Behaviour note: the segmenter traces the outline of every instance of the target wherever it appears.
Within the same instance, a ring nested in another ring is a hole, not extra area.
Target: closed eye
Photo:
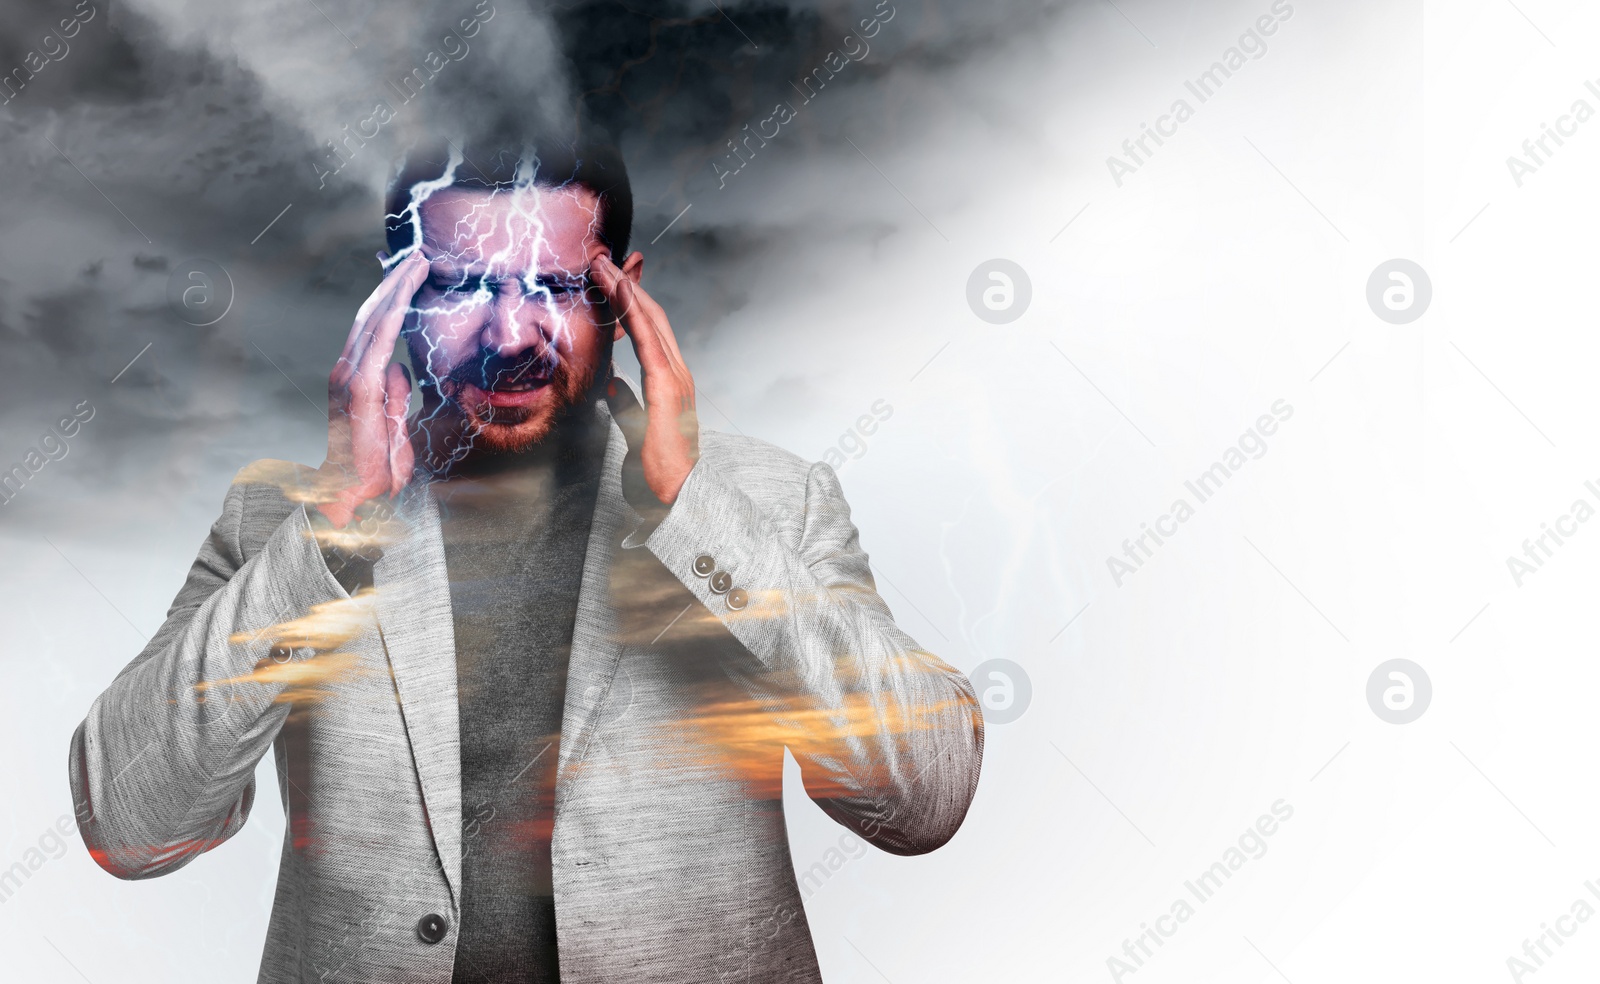
[[[540,280],[539,285],[555,296],[562,296],[580,292],[585,288],[583,280],[576,278],[563,278],[561,279]]]

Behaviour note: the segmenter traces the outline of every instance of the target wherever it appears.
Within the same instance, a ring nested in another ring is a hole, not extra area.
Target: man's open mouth
[[[455,396],[456,401],[467,406],[487,406],[491,408],[504,408],[529,407],[543,399],[545,392],[550,388],[554,377],[543,375],[529,375],[514,379],[502,377],[487,385],[479,382],[463,382]]]
[[[510,393],[531,391],[548,385],[550,381],[549,377],[526,377],[519,380],[500,380],[487,387],[479,387],[486,392],[497,393]]]
[[[557,378],[559,366],[551,364],[553,360],[539,359],[510,366],[499,360],[451,374],[454,386],[445,391],[457,402],[467,407],[482,406],[510,408],[528,406],[541,399],[543,393]]]

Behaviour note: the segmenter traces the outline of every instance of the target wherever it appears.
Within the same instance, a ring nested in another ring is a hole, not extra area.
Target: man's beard
[[[458,366],[447,379],[443,388],[446,401],[459,421],[463,453],[524,454],[543,444],[594,391],[598,367],[609,363],[609,351],[593,367],[580,371],[571,363],[550,354],[509,359],[483,352]],[[529,376],[544,379],[545,397],[534,407],[502,406],[460,400],[463,384],[469,383],[484,390]]]

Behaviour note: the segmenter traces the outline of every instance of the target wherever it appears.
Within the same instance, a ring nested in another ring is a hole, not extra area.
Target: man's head
[[[429,434],[453,434],[454,454],[526,451],[542,442],[572,408],[587,401],[608,373],[612,345],[622,330],[590,284],[589,268],[595,257],[606,253],[636,282],[643,267],[640,253],[625,257],[632,211],[631,191],[619,156],[604,148],[493,146],[485,150],[470,145],[458,150],[412,153],[389,191],[386,228],[390,253],[396,260],[419,247],[432,264],[405,324],[409,352],[423,391],[423,420]]]

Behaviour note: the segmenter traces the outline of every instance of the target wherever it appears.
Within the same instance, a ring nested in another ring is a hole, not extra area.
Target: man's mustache
[[[538,353],[529,352],[510,357],[482,350],[473,358],[463,362],[450,372],[447,378],[458,387],[469,383],[481,389],[489,390],[531,381],[555,379],[564,368],[564,363],[549,349]]]

